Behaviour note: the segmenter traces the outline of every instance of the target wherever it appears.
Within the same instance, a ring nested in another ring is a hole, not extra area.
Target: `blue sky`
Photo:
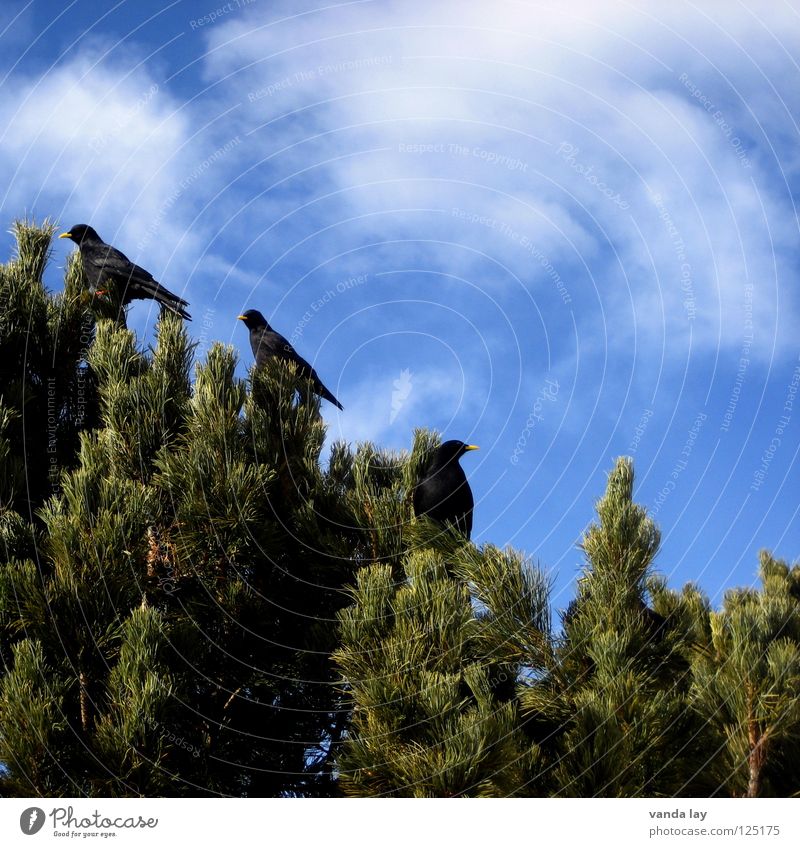
[[[414,426],[428,426],[482,447],[462,460],[476,496],[475,539],[523,548],[553,574],[555,607],[567,606],[582,559],[577,546],[616,455],[634,456],[638,500],[652,511],[664,534],[657,565],[675,588],[695,580],[718,602],[724,589],[753,582],[761,546],[793,561],[800,550],[797,477],[800,422],[797,294],[800,79],[800,12],[788,3],[672,4],[596,2],[349,2],[122,2],[103,10],[86,1],[67,2],[5,3],[0,84],[2,220],[25,214],[55,218],[65,227],[85,221],[191,303],[191,332],[202,350],[215,338],[238,347],[243,376],[252,359],[239,311],[258,307],[315,365],[346,411],[324,404],[330,439],[371,440],[396,450],[410,446]],[[128,321],[145,343],[157,313],[137,302]],[[48,280],[57,288],[68,247],[58,243]]]

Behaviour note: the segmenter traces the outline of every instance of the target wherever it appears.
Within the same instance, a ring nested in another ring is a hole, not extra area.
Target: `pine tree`
[[[689,666],[680,653],[684,642],[682,630],[647,606],[647,586],[661,534],[644,509],[633,502],[633,469],[629,459],[619,459],[609,477],[605,496],[597,503],[598,523],[589,526],[582,543],[588,563],[579,581],[577,597],[563,619],[564,633],[547,673],[520,692],[523,706],[552,763],[556,795],[585,797],[606,796],[674,795],[681,789],[689,747],[682,742],[692,731],[685,718]]]
[[[760,555],[761,590],[739,589],[727,592],[721,612],[710,612],[706,638],[698,643],[694,658],[691,698],[694,707],[706,723],[707,732],[713,738],[715,754],[707,765],[715,774],[722,792],[731,796],[794,796],[800,791],[800,780],[796,766],[800,745],[797,740],[800,729],[800,568],[774,558],[765,550]]]
[[[28,220],[17,220],[12,227],[17,249],[10,262],[0,267],[0,666],[6,670],[0,682],[0,697],[5,704],[0,721],[0,748],[7,737],[16,733],[20,748],[0,757],[10,771],[21,776],[16,785],[20,793],[54,792],[68,764],[60,761],[56,751],[62,748],[70,731],[59,705],[70,692],[46,657],[41,639],[25,637],[28,614],[42,596],[42,576],[31,559],[46,536],[39,510],[48,497],[60,491],[61,472],[77,463],[80,434],[95,423],[96,402],[92,376],[86,360],[95,329],[87,289],[78,263],[69,262],[62,293],[50,294],[43,283],[55,227],[46,220],[40,227]],[[51,637],[47,610],[40,607],[36,611],[44,638]]]
[[[357,796],[508,796],[533,792],[540,780],[538,748],[530,743],[521,726],[514,688],[525,667],[541,666],[549,645],[548,591],[543,575],[520,555],[487,545],[481,551],[424,520],[417,531],[409,531],[401,570],[389,564],[374,563],[360,570],[353,593],[354,604],[340,612],[342,647],[335,653],[354,714],[338,762],[340,780],[346,793]],[[431,442],[420,432],[417,443]]]
[[[94,424],[94,391],[86,358],[94,333],[94,319],[89,306],[89,297],[78,262],[68,263],[63,292],[51,295],[45,288],[43,278],[50,256],[54,226],[46,220],[40,227],[28,220],[17,220],[11,228],[16,240],[16,253],[10,262],[0,266],[0,550],[10,556],[31,551],[28,525],[35,522],[35,511],[58,487],[60,470],[74,466],[80,431]]]

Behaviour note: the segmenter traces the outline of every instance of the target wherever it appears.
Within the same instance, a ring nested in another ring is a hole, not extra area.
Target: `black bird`
[[[93,228],[84,224],[74,225],[69,231],[60,234],[58,238],[69,238],[78,245],[85,273],[95,294],[104,294],[109,281],[115,286],[121,297],[121,306],[126,306],[134,299],[153,299],[163,307],[175,313],[186,320],[192,320],[186,309],[188,302],[177,296],[158,283],[149,272],[133,263],[121,252],[103,241]]]
[[[425,515],[441,523],[452,522],[469,540],[472,530],[474,499],[465,474],[459,463],[461,456],[468,451],[480,449],[474,445],[469,445],[457,440],[449,440],[440,445],[434,452],[423,477],[414,490],[413,497],[414,512],[417,517]]]
[[[250,309],[236,318],[244,322],[249,331],[251,347],[255,358],[256,366],[262,366],[269,358],[278,357],[296,364],[299,375],[312,381],[315,393],[332,403],[342,411],[343,407],[330,391],[322,383],[313,367],[298,354],[287,339],[272,329],[262,314],[258,310]]]

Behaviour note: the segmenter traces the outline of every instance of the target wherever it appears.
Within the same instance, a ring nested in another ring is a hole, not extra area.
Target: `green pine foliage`
[[[55,226],[46,220],[40,227],[27,220],[17,220],[12,229],[16,242],[16,252],[9,262],[0,266],[0,456],[3,460],[0,475],[0,550],[5,542],[15,547],[20,543],[19,528],[9,516],[13,511],[35,524],[35,512],[58,487],[60,470],[74,466],[79,432],[95,423],[94,413],[95,401],[92,376],[86,360],[94,334],[94,315],[89,307],[90,299],[79,265],[73,260],[67,266],[63,291],[57,294],[48,293],[42,280],[49,260]]]
[[[691,699],[693,706],[706,722],[706,731],[713,740],[714,754],[709,763],[724,794],[731,796],[796,796],[800,791],[800,776],[797,771],[800,733],[800,567],[775,559],[766,551],[762,551],[760,564],[761,590],[732,590],[727,593],[721,611],[710,613],[707,637],[695,645]]]
[[[683,656],[684,634],[674,621],[649,608],[647,584],[660,539],[659,531],[643,508],[633,502],[633,469],[630,460],[620,459],[610,474],[606,494],[597,504],[598,523],[590,525],[581,544],[588,562],[578,585],[578,596],[564,617],[564,630],[547,675],[521,690],[522,705],[540,732],[546,732],[557,787],[555,793],[561,796],[671,796],[692,790],[683,783],[696,756],[691,738],[695,727],[687,710],[688,664]]]
[[[444,552],[431,546],[408,551],[403,563],[403,580],[396,582],[390,564],[374,564],[360,570],[353,593],[354,604],[340,612],[343,647],[334,655],[344,675],[353,708],[352,722],[339,759],[340,782],[346,793],[357,796],[509,796],[527,793],[539,774],[539,749],[530,743],[520,724],[514,686],[529,637],[536,646],[546,639],[546,593],[539,572],[529,571],[522,557],[490,548],[480,553],[471,545],[450,543]],[[513,583],[526,593],[514,593],[515,611],[490,604]],[[499,585],[485,582],[500,574]]]
[[[53,225],[16,222],[16,252],[0,276],[0,794],[23,796],[787,796],[800,792],[796,770],[800,715],[800,570],[762,553],[761,588],[730,591],[718,612],[694,585],[672,591],[654,568],[660,531],[634,499],[632,464],[619,459],[581,546],[587,559],[574,602],[554,628],[547,578],[539,565],[517,551],[470,543],[457,532],[413,517],[411,492],[440,436],[419,429],[408,452],[396,453],[367,444],[334,444],[324,464],[320,400],[291,364],[275,361],[239,379],[235,351],[217,342],[198,362],[184,324],[171,313],[161,316],[152,348],[143,350],[118,313],[88,291],[78,263],[68,261],[62,293],[45,289]]]

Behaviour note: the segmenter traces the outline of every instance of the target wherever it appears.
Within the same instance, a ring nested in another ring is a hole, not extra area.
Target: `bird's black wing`
[[[316,393],[342,410],[342,406],[332,393],[324,386],[313,367],[299,355],[288,340],[280,334],[270,329],[265,329],[251,334],[251,344],[257,365],[263,364],[266,359],[276,356],[295,363],[299,375],[312,381]]]
[[[454,458],[446,469],[446,481],[444,485],[445,498],[442,504],[446,513],[446,520],[451,521],[469,539],[471,535],[473,519],[474,499],[465,472]]]
[[[81,251],[87,275],[97,288],[105,278],[111,278],[121,289],[124,306],[133,299],[152,299],[186,319],[191,319],[185,308],[188,302],[174,294],[157,282],[147,270],[130,261],[122,252],[107,244],[83,246]]]
[[[423,464],[417,484],[413,489],[412,500],[414,512],[415,516],[419,517],[426,513],[431,506],[431,498],[429,495],[429,488],[436,483],[430,478],[431,464],[430,457],[428,457]]]
[[[472,529],[474,501],[466,477],[455,468],[442,467],[434,465],[425,475],[413,492],[414,513],[418,517],[425,515],[441,523],[451,522],[461,533],[470,539]]]
[[[467,539],[471,538],[473,522],[474,499],[469,485],[465,478],[463,489],[463,493],[464,509],[462,521],[463,525],[463,532]]]
[[[112,277],[121,282],[132,280],[144,282],[156,282],[149,272],[132,262],[120,251],[110,245],[93,243],[88,245],[84,243],[81,248],[81,253],[88,276],[92,273],[98,276]]]
[[[284,337],[268,328],[256,328],[250,331],[251,346],[257,367],[263,365],[272,357],[286,358],[286,347],[292,348]]]
[[[426,507],[423,485],[424,480],[422,480],[413,488],[413,495],[412,500],[414,513],[418,518],[424,514]]]
[[[284,343],[284,357],[296,363],[298,368],[298,372],[306,378],[311,380],[314,386],[316,393],[342,410],[342,406],[336,398],[324,385],[313,367],[296,352],[292,346],[286,339],[282,339]]]

